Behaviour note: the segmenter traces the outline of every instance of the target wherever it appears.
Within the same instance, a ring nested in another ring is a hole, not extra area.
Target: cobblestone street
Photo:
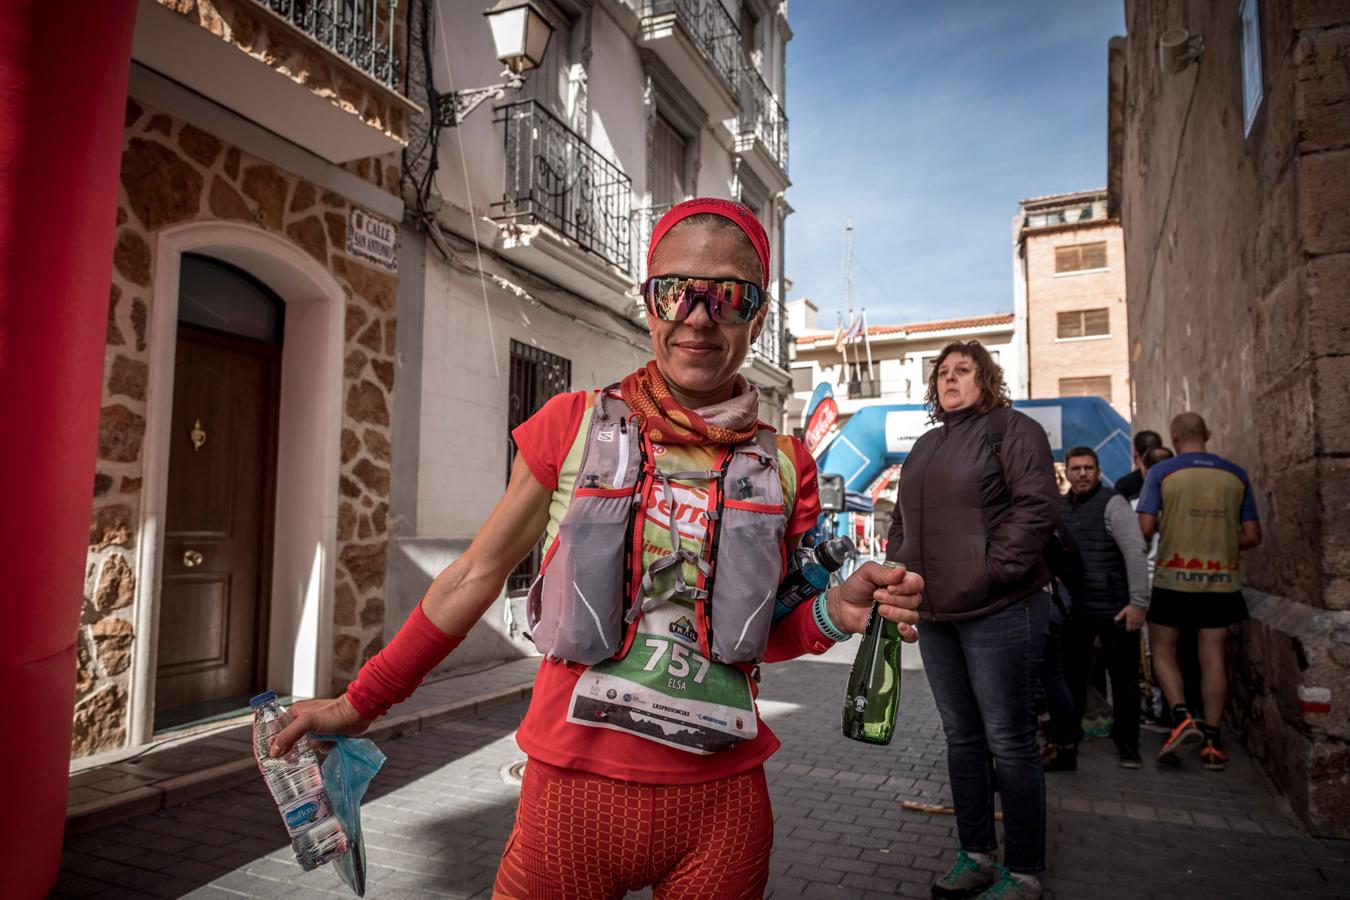
[[[1087,745],[1077,773],[1049,776],[1049,898],[1198,898],[1343,897],[1350,879],[1350,844],[1308,837],[1279,809],[1240,747],[1232,746],[1233,764],[1225,774],[1208,773],[1193,762],[1176,771],[1160,771],[1150,760],[1141,772],[1120,770],[1109,740]],[[921,670],[906,670],[899,737],[890,748],[874,748],[844,740],[838,733],[839,700],[854,644],[845,644],[824,657],[767,667],[760,706],[784,745],[768,766],[777,820],[770,897],[928,897],[931,880],[947,865],[956,839],[952,816],[904,811],[901,801],[949,802],[937,715]],[[363,817],[370,867],[370,898],[487,897],[515,804],[516,787],[501,775],[521,755],[512,737],[525,705],[517,702],[381,745],[389,760],[367,796]],[[278,819],[259,781],[68,839],[56,897],[314,898],[351,896],[332,871],[303,872],[294,864]],[[1155,750],[1161,738],[1145,733],[1145,754]]]

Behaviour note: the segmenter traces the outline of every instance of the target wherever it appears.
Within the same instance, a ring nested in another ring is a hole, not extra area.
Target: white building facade
[[[391,637],[436,574],[463,552],[503,491],[515,449],[509,433],[555,393],[610,385],[651,358],[638,295],[651,227],[669,206],[694,196],[730,197],[752,207],[768,231],[772,249],[769,320],[743,371],[762,393],[761,417],[780,424],[790,385],[783,331],[783,235],[787,206],[787,122],[783,107],[785,45],[791,37],[784,2],[755,0],[534,0],[555,28],[544,60],[520,88],[480,107],[457,124],[412,134],[406,188],[410,209],[402,235],[399,313],[413,330],[400,332],[400,390],[396,403],[386,635]],[[478,5],[443,1],[410,22],[413,61],[414,99],[437,107],[433,96],[501,82],[500,66]],[[537,555],[514,573],[503,597],[446,666],[455,668],[526,653],[519,596],[537,571]]]
[[[1012,398],[1024,398],[1025,343],[1011,313],[933,321],[867,326],[867,342],[855,337],[841,350],[836,347],[835,332],[817,328],[815,304],[804,298],[787,303],[789,330],[793,336],[792,383],[793,395],[788,404],[788,420],[791,427],[801,427],[806,405],[815,389],[822,381],[830,384],[839,409],[841,423],[863,406],[924,402],[927,379],[942,348],[952,341],[980,340],[1003,368]]]

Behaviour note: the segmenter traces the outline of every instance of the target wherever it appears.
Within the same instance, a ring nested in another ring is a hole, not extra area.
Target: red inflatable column
[[[56,879],[62,840],[76,667],[75,640],[80,614],[95,459],[124,115],[136,0],[69,3],[46,0],[0,1],[0,470],[5,486],[0,521],[0,670],[5,724],[0,742],[0,872],[6,898],[44,897]]]

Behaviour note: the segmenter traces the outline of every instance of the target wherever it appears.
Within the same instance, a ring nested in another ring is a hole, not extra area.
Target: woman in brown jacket
[[[1040,874],[1044,869],[1045,799],[1033,701],[1048,622],[1050,575],[1043,552],[1058,520],[1059,500],[1048,439],[1040,425],[1012,408],[1001,369],[978,341],[950,343],[941,353],[929,379],[926,401],[937,426],[918,439],[905,462],[897,508],[888,537],[888,557],[923,575],[921,657],[943,724],[960,845],[956,863],[933,887],[934,898],[1040,898]],[[994,769],[1003,803],[1006,848],[1003,867],[993,861],[997,842],[994,824]]]

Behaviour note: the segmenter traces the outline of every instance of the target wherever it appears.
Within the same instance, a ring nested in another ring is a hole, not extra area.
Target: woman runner
[[[913,642],[922,579],[917,575],[867,562],[842,584],[770,624],[774,593],[789,554],[819,515],[814,462],[799,442],[758,422],[758,392],[738,373],[750,346],[765,324],[770,245],[751,210],[729,201],[698,198],[673,207],[654,228],[643,289],[654,360],[608,389],[558,395],[512,434],[519,450],[507,490],[464,555],[441,573],[391,643],[367,663],[341,698],[295,703],[295,722],[277,737],[271,753],[284,754],[305,732],[359,733],[412,692],[498,598],[509,573],[544,534],[549,538],[542,572],[530,594],[530,632],[544,656],[517,740],[528,757],[516,818],[493,888],[499,898],[615,898],[650,885],[656,898],[754,898],[765,891],[773,822],[762,763],[780,746],[754,706],[759,664],[820,652],[864,629],[873,603]]]

